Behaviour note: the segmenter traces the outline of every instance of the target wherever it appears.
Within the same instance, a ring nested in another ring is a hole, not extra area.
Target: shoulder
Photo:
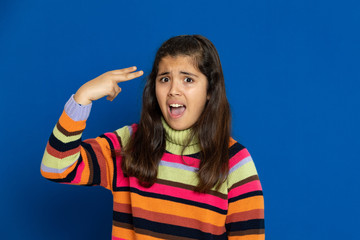
[[[229,159],[231,159],[236,155],[237,155],[241,152],[247,151],[247,150],[244,145],[243,145],[231,137],[230,136],[229,145]]]
[[[246,147],[231,137],[229,143],[229,167],[230,171],[240,164],[243,164],[248,161],[252,161],[250,154]]]
[[[131,125],[127,125],[120,128],[114,131],[114,133],[118,134],[120,137],[124,137],[126,136],[130,137],[137,129],[138,124],[135,123]]]
[[[114,131],[113,133],[117,138],[121,146],[126,146],[129,141],[130,137],[132,136],[134,132],[136,132],[138,124],[135,123],[131,125],[127,125],[120,128]]]

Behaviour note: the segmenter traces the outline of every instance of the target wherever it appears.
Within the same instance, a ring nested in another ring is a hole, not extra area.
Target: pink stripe
[[[138,124],[133,124],[131,125],[132,131],[132,133],[135,133],[136,132],[138,128]]]
[[[85,165],[83,160],[78,167],[75,178],[73,178],[75,179],[70,182],[72,183],[80,183],[83,170],[84,170],[84,167]]]
[[[180,155],[174,155],[167,153],[165,153],[161,159],[161,160],[169,162],[176,163],[184,164],[184,162],[186,163],[185,165],[193,167],[198,168],[200,164],[200,160],[195,158],[184,156],[183,157],[183,161]]]
[[[246,158],[246,157],[250,156],[250,155],[247,149],[245,148],[243,149],[233,156],[229,161],[229,167],[230,169],[239,162]]]
[[[138,180],[134,177],[130,177],[130,187],[133,187],[138,189],[144,192],[148,192],[155,193],[163,195],[175,197],[203,203],[211,205],[221,209],[227,210],[227,199],[225,200],[215,196],[208,194],[201,194],[190,190],[178,188],[156,183],[151,187],[149,188],[142,187],[142,186],[138,184]]]
[[[121,167],[121,163],[122,157],[120,156],[116,156],[116,161],[115,159],[116,164],[116,168],[117,170],[116,175],[117,173],[116,186],[119,187],[120,187],[121,182],[124,178],[123,177],[123,173]],[[107,133],[103,134],[105,135],[110,139],[114,146],[114,149],[118,149],[121,150],[121,147],[116,135],[113,133]]]
[[[233,189],[228,193],[228,197],[229,199],[246,193],[254,191],[262,190],[262,188],[259,180],[255,180],[240,186]]]
[[[114,236],[112,236],[112,240],[125,240],[127,239],[119,238],[118,238]]]
[[[117,139],[116,135],[113,133],[105,133],[104,135],[108,137],[112,142],[114,146],[115,149],[120,149],[120,144]]]

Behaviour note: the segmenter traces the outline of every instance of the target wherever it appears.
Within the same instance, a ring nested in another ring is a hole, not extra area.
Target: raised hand
[[[107,95],[107,100],[113,101],[116,96],[121,92],[121,88],[118,85],[118,83],[131,80],[135,78],[139,77],[143,75],[143,71],[136,71],[137,68],[135,66],[131,67],[117,70],[109,71],[87,82],[78,89],[74,96],[75,101],[80,104],[85,105],[89,104],[93,101],[97,100]]]

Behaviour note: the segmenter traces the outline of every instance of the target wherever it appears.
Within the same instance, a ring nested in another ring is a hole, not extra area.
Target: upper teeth
[[[171,107],[182,107],[184,105],[176,104],[170,104]]]

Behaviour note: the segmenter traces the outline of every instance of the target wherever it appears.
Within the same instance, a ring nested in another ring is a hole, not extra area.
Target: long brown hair
[[[142,110],[141,116],[137,131],[133,135],[128,144],[124,150],[124,158],[122,162],[122,170],[128,176],[135,176],[143,186],[152,186],[156,181],[158,170],[158,165],[165,150],[166,141],[165,138],[165,132],[161,120],[162,114],[156,98],[155,89],[155,80],[158,73],[158,65],[162,58],[166,56],[170,56],[174,57],[180,55],[191,56],[194,60],[196,67],[207,77],[208,83],[208,96],[210,96],[201,115],[197,121],[192,127],[192,137],[196,136],[199,140],[200,148],[200,165],[197,173],[199,181],[198,185],[194,190],[198,192],[207,192],[214,187],[219,188],[222,183],[226,180],[229,170],[228,163],[229,158],[228,150],[231,127],[231,117],[229,104],[226,96],[224,80],[222,69],[218,53],[214,45],[206,38],[200,35],[182,35],[171,38],[163,43],[157,52],[150,75],[148,77],[143,91]]]

